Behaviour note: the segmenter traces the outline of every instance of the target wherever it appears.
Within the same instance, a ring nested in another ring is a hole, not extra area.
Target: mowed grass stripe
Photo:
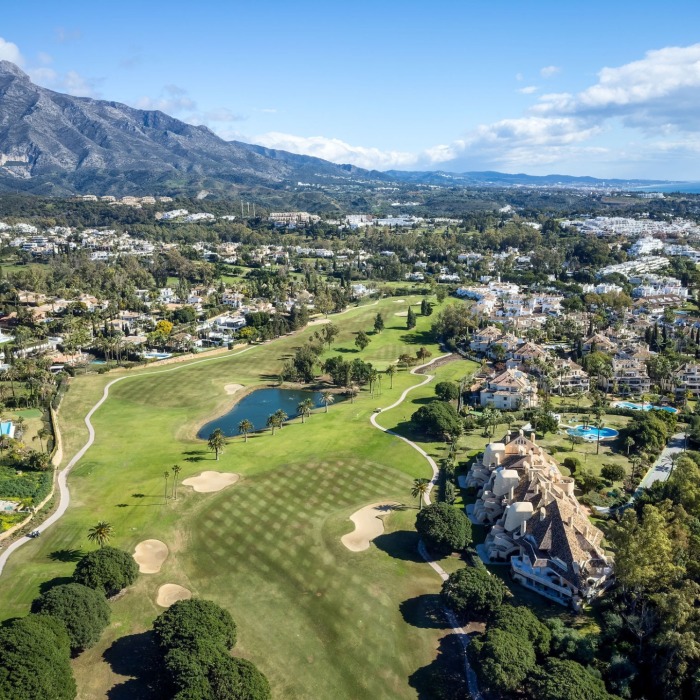
[[[239,355],[152,375],[139,372],[112,387],[110,397],[93,417],[97,441],[69,479],[74,501],[63,520],[12,556],[3,576],[0,617],[24,614],[44,581],[70,576],[75,564],[52,559],[53,551],[87,549],[86,530],[99,519],[109,520],[115,528],[114,545],[130,550],[144,538],[165,540],[172,552],[159,575],[144,577],[113,605],[113,622],[98,645],[73,662],[82,698],[105,697],[109,688],[127,680],[101,656],[118,638],[145,631],[160,611],[153,602],[158,586],[167,582],[181,583],[197,594],[216,600],[230,610],[240,627],[238,652],[256,662],[270,678],[276,698],[415,698],[408,676],[432,660],[441,630],[412,628],[401,616],[400,603],[409,598],[439,590],[439,581],[427,566],[415,561],[415,547],[400,549],[390,537],[383,547],[354,555],[341,546],[340,537],[354,527],[347,517],[360,506],[383,499],[407,500],[412,478],[430,475],[423,459],[405,444],[370,427],[369,416],[376,405],[387,405],[420,379],[403,372],[394,377],[393,391],[385,380],[382,397],[370,398],[365,390],[354,404],[343,402],[316,412],[304,426],[296,420],[273,437],[268,432],[231,442],[217,464],[202,442],[191,438],[207,417],[228,409],[233,401],[223,390],[224,384],[262,385],[278,372],[283,359],[313,332],[313,328]],[[401,323],[394,325],[388,314],[396,308],[391,302],[353,310],[336,321],[344,330],[327,355],[345,347],[347,358],[359,357],[377,363],[396,360],[397,350],[416,352]],[[115,375],[76,378],[60,410],[67,460],[86,440],[83,417]],[[181,480],[206,469],[238,472],[243,477],[239,483],[218,494],[196,494],[181,485],[177,502],[163,500],[163,471],[177,463],[182,467]],[[354,333],[370,329],[379,310],[387,312],[387,329],[362,353],[353,352]],[[411,531],[415,510],[392,515],[388,526]],[[420,319],[414,338],[420,342],[432,319]]]

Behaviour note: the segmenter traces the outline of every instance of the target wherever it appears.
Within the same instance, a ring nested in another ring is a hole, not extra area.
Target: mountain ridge
[[[230,193],[240,188],[262,187],[274,190],[291,189],[300,181],[319,183],[396,183],[472,187],[527,185],[601,185],[640,186],[666,183],[662,181],[636,180],[602,180],[598,178],[553,175],[539,176],[481,171],[458,173],[443,171],[376,171],[237,141],[226,141],[205,126],[188,124],[157,110],[140,110],[118,102],[66,95],[35,85],[21,68],[8,61],[0,61],[0,191],[23,191],[46,195],[93,194],[131,194],[144,191],[157,194],[182,194],[204,189]]]

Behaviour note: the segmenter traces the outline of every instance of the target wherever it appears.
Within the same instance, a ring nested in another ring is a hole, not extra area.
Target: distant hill
[[[671,184],[667,181],[645,180],[603,179],[587,176],[574,176],[555,174],[540,176],[535,176],[522,173],[514,174],[503,173],[494,171],[476,171],[457,173],[442,171],[399,171],[391,170],[383,173],[391,178],[406,182],[412,182],[418,184],[430,184],[446,186],[491,186],[504,187],[515,186],[572,187],[599,187],[632,188]]]
[[[241,143],[224,141],[205,126],[192,126],[158,111],[138,110],[119,103],[61,94],[35,85],[23,71],[10,62],[0,60],[0,188],[50,194],[90,193],[178,192],[204,188],[218,190],[230,185],[260,185],[275,187],[313,174],[336,180],[370,176],[367,172],[351,166],[337,165],[320,159],[265,149]]]
[[[350,165],[340,165],[316,158],[234,141],[228,143],[204,126],[193,126],[158,111],[139,110],[117,102],[65,95],[35,85],[21,69],[8,61],[0,61],[0,191],[22,191],[45,195],[65,195],[79,193],[108,194],[191,194],[202,189],[220,193],[231,193],[236,189],[264,188],[268,192],[286,192],[283,201],[289,201],[289,192],[300,182],[335,185],[392,182],[397,183],[469,187],[508,186],[641,186],[653,184],[649,181],[601,180],[589,177],[512,175],[495,172],[448,173],[440,172],[369,171]],[[327,195],[318,192],[315,198],[329,201]],[[309,198],[297,200],[302,204]]]

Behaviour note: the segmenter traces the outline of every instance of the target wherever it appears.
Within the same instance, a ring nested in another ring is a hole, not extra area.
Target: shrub
[[[621,465],[613,463],[607,463],[609,464],[604,464],[601,470],[601,476],[606,480],[610,482],[622,481],[626,475],[626,469]]]
[[[425,540],[427,546],[432,550],[445,555],[464,549],[471,540],[471,524],[462,510],[454,508],[446,503],[442,502],[429,505],[421,510],[416,519],[416,529]]]
[[[76,687],[70,664],[70,641],[64,625],[52,616],[31,614],[23,618],[17,618],[5,624],[0,630],[0,699],[5,700],[71,700],[76,697]]]
[[[475,619],[485,619],[494,614],[501,606],[505,593],[505,589],[500,579],[492,575],[482,566],[469,566],[453,572],[443,584],[441,593],[444,603],[462,618]]]
[[[569,456],[571,457],[566,457],[563,461],[563,466],[569,469],[570,473],[574,474],[581,465],[581,461],[577,457],[573,457]]]
[[[138,575],[138,567],[132,556],[127,552],[111,547],[103,547],[86,555],[78,562],[74,574],[74,580],[78,583],[101,592],[108,597],[114,595],[126,587],[133,584]]]
[[[34,600],[32,604],[32,612],[52,615],[64,624],[69,637],[71,650],[75,652],[91,647],[95,644],[110,621],[110,609],[103,595],[97,591],[77,583],[70,583],[52,588]]]

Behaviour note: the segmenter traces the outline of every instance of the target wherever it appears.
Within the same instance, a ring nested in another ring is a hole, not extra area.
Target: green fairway
[[[129,377],[111,386],[109,398],[92,418],[97,440],[69,478],[72,505],[60,522],[11,557],[2,577],[1,619],[24,613],[41,588],[72,573],[76,556],[89,549],[85,533],[99,519],[109,520],[116,534],[112,544],[129,550],[146,538],[161,539],[171,551],[160,573],[141,576],[137,584],[112,605],[113,621],[100,643],[73,662],[82,698],[123,697],[159,697],[147,692],[140,662],[148,658],[148,637],[143,634],[160,610],[154,602],[159,585],[175,582],[228,608],[240,627],[236,652],[254,661],[269,678],[276,698],[413,698],[417,695],[408,678],[431,661],[446,629],[427,616],[441,581],[418,557],[413,522],[416,510],[409,493],[413,477],[431,475],[425,460],[407,444],[370,426],[369,417],[375,407],[388,405],[421,379],[402,371],[394,377],[392,390],[386,377],[379,397],[363,391],[354,403],[347,401],[317,410],[303,426],[297,418],[280,431],[231,440],[218,463],[195,434],[201,423],[226,411],[233,401],[222,388],[227,384],[262,385],[277,374],[285,358],[317,329],[313,327],[295,335],[219,358],[124,374],[80,377],[74,381],[58,413],[64,441],[64,464],[84,443],[88,435],[82,418],[101,396],[106,384],[119,376]],[[330,318],[342,331],[327,353],[373,361],[380,370],[400,355],[424,345],[437,357],[439,350],[425,334],[433,319],[419,316],[416,330],[405,331],[405,318],[394,315],[407,307],[387,300]],[[354,527],[347,517],[361,507],[384,499],[407,503],[407,509],[388,516],[387,531],[366,552],[350,553],[339,540]],[[174,464],[182,466],[181,479],[210,469],[240,473],[243,479],[220,493],[200,494],[180,485],[177,501],[164,498],[164,472]],[[385,316],[386,329],[360,354],[354,347],[355,332],[371,330],[377,311]]]

